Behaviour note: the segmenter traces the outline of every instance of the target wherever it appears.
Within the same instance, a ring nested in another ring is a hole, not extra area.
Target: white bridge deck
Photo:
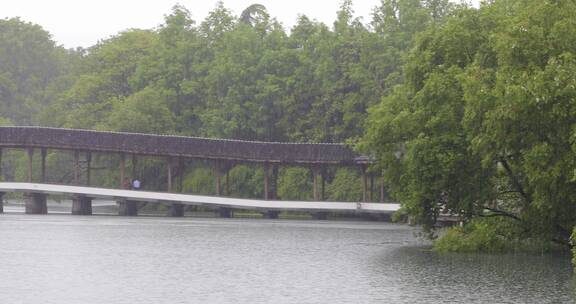
[[[0,192],[19,192],[53,194],[82,195],[93,198],[97,198],[117,200],[130,200],[146,202],[170,204],[177,203],[187,205],[198,205],[218,207],[226,207],[240,209],[283,210],[290,211],[323,211],[385,213],[393,213],[399,209],[401,205],[394,203],[339,202],[313,201],[295,201],[273,200],[242,199],[236,198],[159,192],[138,191],[90,187],[46,184],[34,183],[22,183],[0,182]]]

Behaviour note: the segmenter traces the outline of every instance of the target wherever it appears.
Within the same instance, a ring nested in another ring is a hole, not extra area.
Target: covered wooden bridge
[[[2,168],[1,163],[2,149],[23,149],[27,151],[28,159],[28,183],[37,182],[46,184],[46,158],[48,149],[74,151],[74,186],[90,186],[90,164],[93,153],[115,153],[120,158],[118,171],[120,183],[119,188],[127,188],[123,182],[127,179],[126,164],[127,155],[131,158],[133,171],[137,166],[138,156],[152,156],[166,158],[167,192],[173,192],[173,172],[183,172],[182,167],[185,159],[200,159],[210,161],[213,167],[216,196],[223,196],[222,178],[234,165],[242,163],[256,163],[262,165],[264,170],[264,200],[274,200],[276,196],[274,188],[276,175],[269,172],[277,172],[278,166],[304,166],[311,170],[313,181],[313,201],[323,201],[323,192],[320,188],[322,169],[327,166],[356,166],[362,173],[364,185],[363,202],[372,201],[372,191],[368,188],[373,186],[373,177],[368,174],[366,169],[369,164],[369,159],[356,153],[345,144],[286,143],[216,139],[193,137],[70,129],[38,127],[0,127],[0,173]],[[46,194],[31,192],[27,208],[27,213],[46,213]],[[74,200],[73,210],[78,214],[91,214],[90,197],[80,193]],[[136,203],[126,199],[120,203],[120,213],[126,215],[135,215],[137,211]],[[33,160],[37,153],[40,158],[40,180],[33,180],[34,175]],[[169,214],[180,217],[183,213],[181,204],[173,203]],[[220,212],[222,216],[230,216],[230,208],[222,207]],[[86,172],[80,172],[80,158],[87,164]],[[384,187],[380,185],[380,201],[384,200]],[[80,180],[86,181],[81,185]]]

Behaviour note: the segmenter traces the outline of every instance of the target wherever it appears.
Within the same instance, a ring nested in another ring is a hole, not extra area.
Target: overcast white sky
[[[173,6],[178,3],[190,10],[194,19],[198,22],[202,21],[211,10],[215,7],[217,0],[95,0],[0,0],[0,18],[19,17],[23,20],[38,24],[51,33],[54,40],[67,48],[88,47],[96,44],[98,40],[107,38],[123,30],[131,28],[150,29],[162,24],[164,16],[170,13]],[[293,27],[298,14],[304,14],[311,18],[331,25],[342,0],[291,0],[287,1],[273,0],[224,0],[225,5],[237,16],[245,8],[254,3],[259,3],[266,6],[271,16],[276,17],[287,28]],[[357,16],[362,16],[365,22],[370,21],[370,12],[381,0],[354,0],[354,9]]]

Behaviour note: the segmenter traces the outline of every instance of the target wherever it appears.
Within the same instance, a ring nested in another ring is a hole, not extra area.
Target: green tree
[[[107,130],[156,134],[174,134],[176,127],[173,116],[168,107],[168,100],[172,97],[164,94],[159,88],[148,87],[125,98],[120,98],[112,100],[112,108],[105,121],[95,127],[98,129]]]
[[[112,107],[112,101],[119,98],[124,98],[141,89],[133,83],[135,73],[143,58],[149,55],[158,40],[156,34],[150,31],[138,30],[131,30],[101,42],[96,46],[92,47],[82,61],[82,69],[76,76],[76,80],[70,88],[62,94],[58,101],[52,104],[51,113],[66,113],[65,117],[60,115],[52,118],[56,120],[60,119],[56,125],[77,128],[93,128],[98,124],[103,121]]]
[[[35,124],[38,116],[55,98],[56,92],[52,89],[63,75],[68,71],[69,53],[62,48],[57,46],[48,33],[38,25],[22,21],[18,18],[0,19],[0,114],[17,124]]]
[[[397,88],[377,106],[371,109],[367,132],[360,147],[378,159],[394,196],[401,201],[409,214],[428,227],[432,226],[440,212],[459,214],[467,219],[482,217],[501,217],[507,220],[500,227],[504,230],[510,221],[520,228],[517,238],[536,238],[568,244],[569,233],[576,222],[574,218],[574,161],[572,144],[574,121],[571,115],[574,90],[573,77],[569,76],[574,67],[573,17],[574,3],[570,1],[543,2],[537,1],[503,1],[483,5],[479,10],[461,7],[451,17],[421,34],[405,65],[405,83]]]
[[[517,203],[513,206],[503,206],[508,214],[513,214],[526,224],[528,230],[567,245],[570,232],[576,223],[576,219],[572,215],[576,210],[576,192],[574,188],[574,147],[572,143],[576,120],[572,115],[575,109],[576,83],[572,74],[576,67],[575,19],[572,12],[576,7],[573,1],[542,2],[538,1],[519,1],[522,5],[509,7],[506,3],[497,3],[483,8],[486,13],[498,16],[500,21],[492,36],[491,49],[481,52],[462,78],[467,108],[464,125],[470,137],[472,150],[481,155],[485,166],[498,164],[509,185],[504,190],[514,192]],[[513,18],[502,18],[512,8]]]

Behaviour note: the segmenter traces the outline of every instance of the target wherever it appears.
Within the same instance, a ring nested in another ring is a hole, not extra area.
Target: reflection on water
[[[390,224],[375,223],[218,219],[127,218],[102,216],[76,217],[61,215],[38,216],[5,214],[0,216],[0,303],[337,303],[572,303],[574,298],[568,257],[560,256],[510,255],[440,255],[426,251],[425,245],[413,238],[413,228]]]

